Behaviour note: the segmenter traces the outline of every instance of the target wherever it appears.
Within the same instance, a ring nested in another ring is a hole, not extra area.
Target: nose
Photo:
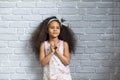
[[[54,28],[54,31],[58,30],[56,29],[58,28]]]

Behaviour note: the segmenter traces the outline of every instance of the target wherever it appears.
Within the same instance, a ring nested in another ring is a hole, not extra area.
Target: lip
[[[59,34],[57,33],[52,33],[55,34]]]

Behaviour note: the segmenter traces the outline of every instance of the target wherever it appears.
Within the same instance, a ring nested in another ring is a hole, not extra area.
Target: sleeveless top
[[[52,79],[57,80],[72,80],[71,76],[70,71],[69,65],[65,66],[61,61],[55,53],[51,58],[48,64],[43,67],[43,80],[54,80]],[[47,41],[44,42],[45,46],[45,55],[47,56],[50,52],[51,51],[49,42]],[[61,39],[58,44],[59,44],[60,47],[59,48],[60,53],[63,55],[63,48],[64,50],[63,42]]]

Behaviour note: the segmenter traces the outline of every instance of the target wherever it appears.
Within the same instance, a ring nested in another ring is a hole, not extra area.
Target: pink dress
[[[49,63],[43,67],[43,80],[49,80],[49,78],[52,80],[72,80],[71,76],[70,71],[69,65],[65,66],[56,55],[55,53],[51,58]],[[44,42],[45,46],[45,52],[47,56],[50,52],[51,51],[49,42],[47,41]],[[62,55],[63,55],[63,42],[64,41],[60,40],[59,45],[60,45],[59,50]]]

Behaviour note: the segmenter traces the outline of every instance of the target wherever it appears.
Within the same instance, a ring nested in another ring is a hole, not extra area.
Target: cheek
[[[58,30],[58,31],[60,35],[61,30]]]
[[[49,28],[47,31],[48,34],[52,32],[51,31]]]

